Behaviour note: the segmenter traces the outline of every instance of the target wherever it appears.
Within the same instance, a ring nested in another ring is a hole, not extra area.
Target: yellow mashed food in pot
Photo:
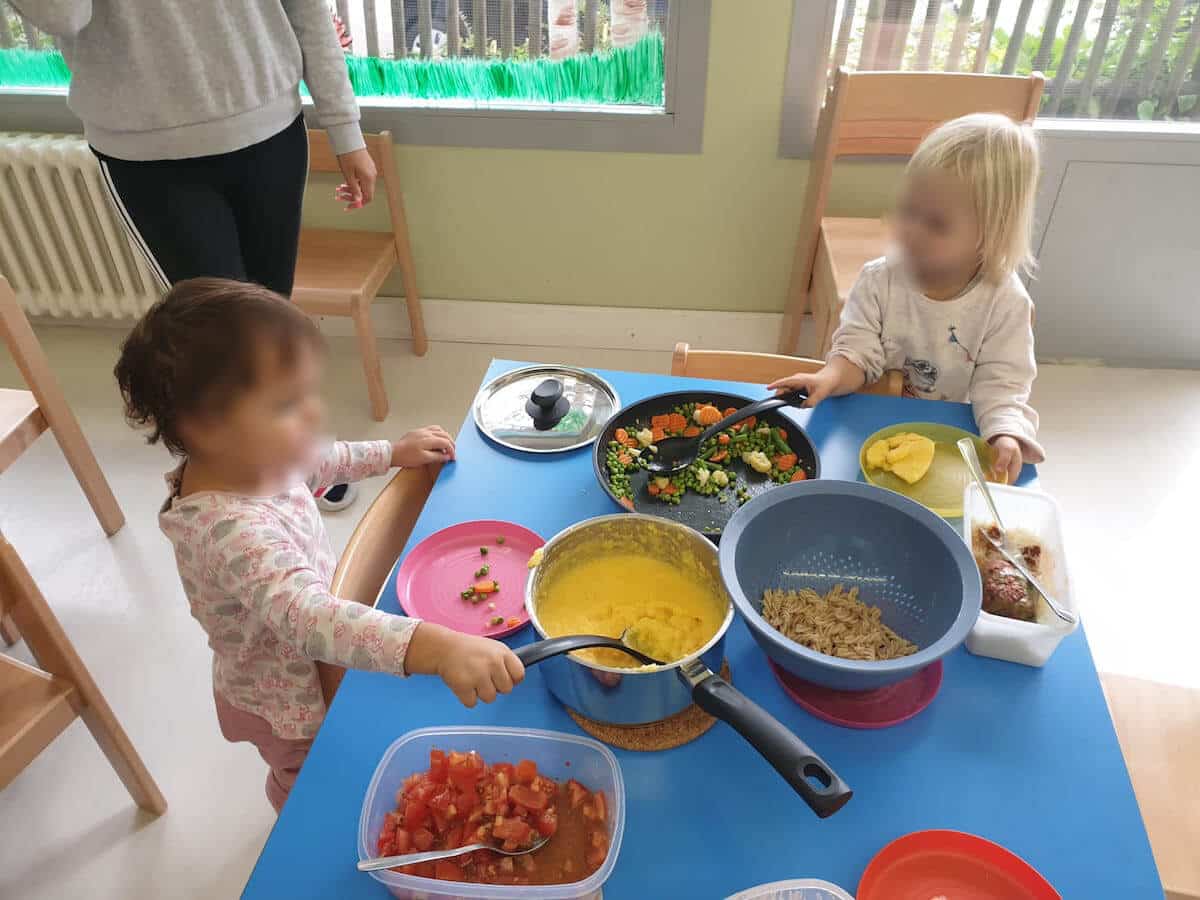
[[[537,603],[537,615],[548,636],[595,634],[618,637],[629,628],[628,642],[650,656],[671,663],[696,652],[712,638],[724,620],[729,604],[713,585],[663,560],[631,553],[615,553],[575,562],[543,583]],[[620,651],[604,649],[576,650],[577,655],[591,662],[614,667],[638,667],[640,663]]]

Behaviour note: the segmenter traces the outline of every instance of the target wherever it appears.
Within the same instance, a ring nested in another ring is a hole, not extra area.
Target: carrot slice
[[[724,460],[728,457],[728,451],[724,450],[720,450],[709,457],[709,461],[714,462],[720,462]]]
[[[788,437],[788,434],[786,430],[782,428],[778,428],[777,431],[779,435],[782,440],[787,441]]]
[[[676,413],[672,413],[669,417],[669,421],[667,426],[667,430],[673,432],[680,432],[685,430],[688,425],[688,421],[682,414]]]
[[[695,417],[697,422],[702,425],[707,426],[717,423],[722,417],[720,412],[715,406],[709,405],[699,406],[696,412]]]
[[[751,416],[741,422],[741,427],[747,430],[752,429],[756,425],[757,421],[756,417]]]
[[[793,482],[803,481],[807,479],[807,475],[804,469],[798,469],[791,477],[790,481]]]
[[[683,429],[683,437],[696,437],[701,433],[701,429],[696,426],[689,426]]]
[[[723,446],[729,444],[731,439],[729,435],[724,433],[718,434],[718,443]]]
[[[617,458],[619,462],[623,465],[630,465],[632,462],[632,457],[627,453],[623,452],[618,454]]]
[[[656,415],[651,417],[651,425],[652,429],[664,429],[669,425],[670,419],[670,414],[663,414],[661,415]]]
[[[791,453],[778,455],[773,459],[776,466],[781,472],[789,470],[797,464],[798,460],[797,454]]]
[[[651,482],[647,487],[648,493],[652,496],[658,496],[661,490],[657,484]]]
[[[494,580],[477,581],[473,589],[476,594],[485,595],[494,593],[498,590],[498,586]]]
[[[669,484],[661,489],[661,493],[668,495],[673,495],[678,493],[678,488],[673,484],[669,483]]]
[[[624,428],[618,428],[614,433],[614,438],[619,444],[628,446],[629,434]]]
[[[634,511],[634,504],[631,498],[625,497],[619,499],[619,503],[630,511]]]
[[[652,438],[653,442],[657,443],[666,439],[666,433],[664,428],[660,426],[652,426]]]
[[[722,414],[722,418],[728,417],[737,411],[735,407],[730,407],[725,409]]]

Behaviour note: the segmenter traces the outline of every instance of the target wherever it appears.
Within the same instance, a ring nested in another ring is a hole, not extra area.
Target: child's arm
[[[834,334],[829,359],[821,370],[814,374],[799,373],[771,383],[768,388],[779,392],[804,387],[810,395],[804,406],[814,407],[828,396],[838,396],[855,392],[865,384],[882,376],[885,362],[881,333],[882,323],[880,292],[874,271],[866,269],[859,276],[849,294],[837,329]]]
[[[466,706],[473,706],[477,699],[490,703],[500,693],[507,693],[523,679],[524,669],[518,658],[503,644],[489,639],[456,633],[435,624],[391,614],[332,595],[296,545],[281,529],[260,520],[231,517],[214,525],[204,539],[206,565],[230,600],[230,627],[236,628],[238,605],[249,611],[252,622],[265,624],[282,641],[304,657],[346,667],[397,674],[437,674]]]
[[[979,350],[969,389],[976,421],[982,435],[995,448],[994,473],[1005,476],[1010,484],[1018,477],[1023,461],[1039,464],[1045,457],[1043,449],[1037,441],[1038,415],[1028,402],[1036,371],[1031,315],[1032,304],[1026,295],[1018,299],[1006,300],[995,319]]]
[[[337,441],[331,444],[318,461],[314,471],[308,479],[308,486],[313,491],[336,484],[349,483],[384,474],[393,466],[414,467],[454,458],[455,443],[448,433],[436,426],[430,426],[407,433],[398,441],[371,441],[355,442]]]

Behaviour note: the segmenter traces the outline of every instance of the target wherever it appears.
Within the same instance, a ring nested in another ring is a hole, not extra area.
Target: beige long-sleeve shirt
[[[1015,273],[999,285],[979,279],[953,300],[935,301],[925,296],[907,274],[902,263],[882,257],[865,265],[847,299],[839,326],[834,335],[830,355],[844,357],[865,372],[868,381],[875,381],[887,370],[896,369],[904,372],[904,391],[906,396],[971,403],[978,427],[985,439],[1007,434],[1020,441],[1026,462],[1042,462],[1045,453],[1037,440],[1038,416],[1028,401],[1036,372],[1032,326],[1033,302]]]

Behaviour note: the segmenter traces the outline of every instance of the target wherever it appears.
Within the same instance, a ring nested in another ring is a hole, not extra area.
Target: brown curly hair
[[[255,384],[262,346],[274,345],[284,366],[291,363],[299,346],[323,347],[322,339],[313,321],[289,300],[259,285],[220,278],[197,278],[179,282],[140,319],[122,345],[121,354],[114,371],[125,405],[125,416],[133,427],[149,427],[148,443],[162,442],[174,456],[188,454],[179,430],[179,418],[202,412],[218,412],[240,391]]]

